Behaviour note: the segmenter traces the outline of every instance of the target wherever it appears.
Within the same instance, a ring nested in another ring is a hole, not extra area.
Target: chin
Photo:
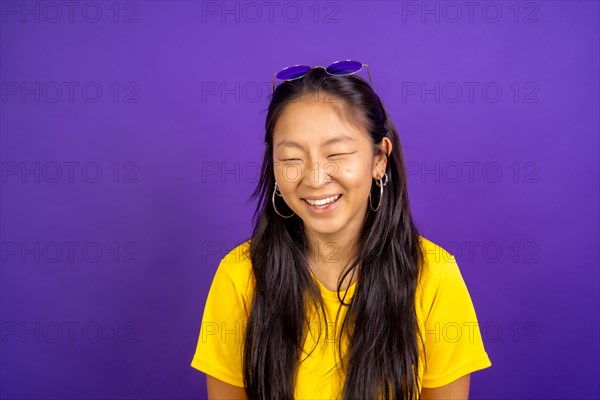
[[[310,221],[308,225],[309,229],[317,233],[322,234],[332,234],[336,233],[341,230],[343,224],[336,222],[328,221],[324,220],[317,223],[313,222],[315,221]]]

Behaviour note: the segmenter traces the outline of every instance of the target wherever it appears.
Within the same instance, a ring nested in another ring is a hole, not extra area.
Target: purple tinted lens
[[[276,74],[276,78],[280,80],[285,80],[294,79],[303,76],[311,70],[311,66],[301,65],[296,66],[292,66],[285,69]]]
[[[326,70],[329,74],[336,75],[341,75],[350,74],[359,71],[362,67],[362,63],[357,61],[339,61],[328,66]]]

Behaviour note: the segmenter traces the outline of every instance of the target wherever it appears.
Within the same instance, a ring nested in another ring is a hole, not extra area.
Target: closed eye
[[[333,154],[328,157],[331,157],[338,156],[347,155],[354,154],[352,153],[335,153],[337,154]]]

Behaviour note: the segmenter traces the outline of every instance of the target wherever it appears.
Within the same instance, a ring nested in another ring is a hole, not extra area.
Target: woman
[[[260,181],[251,199],[258,198],[252,237],[223,257],[211,285],[192,367],[207,373],[208,398],[275,399],[401,399],[468,398],[470,372],[492,366],[481,339],[474,307],[453,255],[418,234],[411,215],[403,155],[397,132],[376,93],[365,80],[354,74],[367,65],[346,60],[327,67],[309,68],[294,74],[294,67],[279,74],[282,81],[272,95],[266,120],[265,149]]]

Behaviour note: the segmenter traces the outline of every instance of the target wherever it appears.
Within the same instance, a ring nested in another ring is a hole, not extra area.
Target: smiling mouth
[[[306,203],[314,207],[320,208],[324,208],[334,203],[342,197],[342,194],[338,194],[336,195],[319,200],[313,200],[303,199]]]

